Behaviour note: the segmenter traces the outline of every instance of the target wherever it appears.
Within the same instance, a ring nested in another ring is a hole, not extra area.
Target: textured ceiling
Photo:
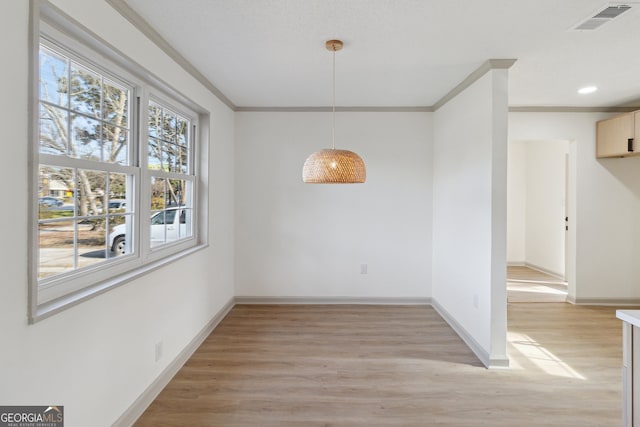
[[[336,102],[339,106],[388,107],[431,106],[488,59],[514,58],[518,60],[510,70],[510,106],[553,106],[596,107],[640,105],[640,4],[629,2],[634,8],[594,31],[570,31],[572,27],[608,3],[598,0],[222,0],[126,0],[127,4],[238,107],[314,107],[331,105],[331,54],[324,49],[325,39],[338,38],[344,40],[345,48],[336,54],[337,79]],[[596,85],[600,89],[591,95],[578,95],[577,90],[584,85]]]

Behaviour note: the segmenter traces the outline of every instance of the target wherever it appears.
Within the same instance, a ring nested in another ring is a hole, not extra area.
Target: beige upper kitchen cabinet
[[[596,158],[636,156],[640,154],[640,123],[640,111],[636,111],[623,114],[609,119],[598,121],[596,125]]]

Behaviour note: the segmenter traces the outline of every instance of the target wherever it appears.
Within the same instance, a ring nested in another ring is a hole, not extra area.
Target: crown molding
[[[136,12],[123,0],[105,0],[109,5],[141,32],[188,73],[204,86],[223,103],[228,106],[231,110],[236,111],[236,106],[194,66],[178,51],[172,46],[141,16]]]
[[[511,106],[508,111],[511,113],[534,113],[538,112],[549,113],[619,113],[630,112],[640,110],[640,107],[605,106],[599,107],[553,106]],[[362,107],[353,106],[351,107],[336,107],[336,112],[435,112],[437,108],[433,106],[393,107]],[[331,112],[333,108],[329,106],[323,107],[239,107],[234,108],[236,112]]]
[[[508,69],[518,60],[514,59],[490,59],[485,62],[460,83],[451,90],[432,106],[433,111],[436,111],[466,89],[492,69]]]
[[[349,107],[335,107],[335,112],[433,112],[432,107],[424,106],[403,107],[383,106],[370,107],[362,106],[353,106]],[[332,107],[329,106],[325,107],[236,107],[235,111],[240,112],[332,112]]]
[[[109,5],[128,21],[189,74],[234,112],[330,112],[332,107],[270,107],[236,106],[229,98],[212,83],[177,50],[166,41],[148,22],[127,4],[125,0],[105,0]],[[389,106],[358,106],[336,107],[336,112],[434,112],[463,91],[492,69],[508,69],[518,60],[514,59],[490,59],[485,62],[439,100],[431,106],[407,106],[403,107]],[[510,106],[508,112],[574,112],[579,113],[602,112],[628,112],[640,109],[640,107],[624,107],[620,106],[598,107],[544,106]]]
[[[619,113],[630,112],[640,110],[640,107],[606,106],[585,107],[567,106],[511,106],[508,111],[511,113],[536,113],[540,112],[545,113]],[[336,112],[435,112],[437,108],[433,106],[393,107],[387,107],[381,106],[375,107],[354,106],[350,107],[336,107]],[[333,108],[329,106],[321,107],[247,107],[237,106],[234,111],[239,112],[331,112]]]
[[[622,107],[618,106],[600,107],[586,107],[564,106],[509,106],[509,112],[523,112],[527,113],[534,112],[567,113],[581,113],[604,112],[616,113],[621,112],[629,112],[638,110],[640,107]]]

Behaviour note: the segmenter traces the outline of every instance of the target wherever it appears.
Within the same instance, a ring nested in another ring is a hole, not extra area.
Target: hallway
[[[509,303],[528,302],[565,302],[567,295],[567,283],[562,279],[525,266],[507,266],[507,299]]]

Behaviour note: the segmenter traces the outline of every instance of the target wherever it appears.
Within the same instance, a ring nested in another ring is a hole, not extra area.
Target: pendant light
[[[333,97],[332,118],[333,122],[332,137],[332,149],[323,149],[312,154],[305,161],[302,174],[304,183],[325,183],[329,184],[338,183],[364,183],[366,179],[366,169],[363,160],[354,152],[347,150],[340,150],[335,148],[335,53],[343,47],[342,41],[338,40],[330,40],[326,42],[326,49],[331,51],[333,56]]]

